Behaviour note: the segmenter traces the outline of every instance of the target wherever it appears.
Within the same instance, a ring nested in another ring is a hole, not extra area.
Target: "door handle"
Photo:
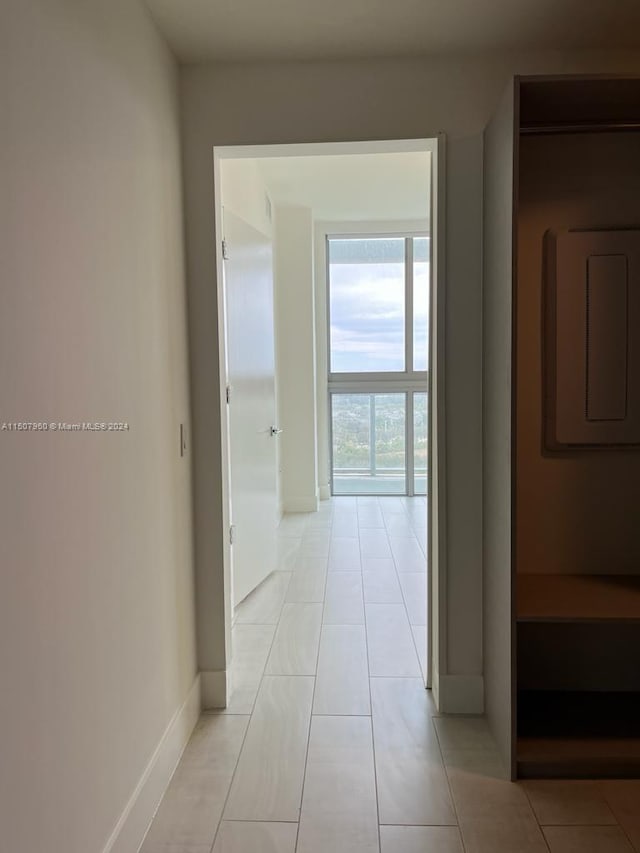
[[[272,437],[280,434],[284,431],[280,428],[275,427],[277,426],[271,426],[270,429],[270,434]]]

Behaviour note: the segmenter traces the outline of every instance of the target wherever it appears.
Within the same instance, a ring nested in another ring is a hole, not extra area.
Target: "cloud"
[[[404,369],[404,264],[387,263],[383,264],[331,264],[331,279],[331,367],[334,372],[400,371]],[[419,264],[416,272],[415,305],[416,315],[425,319],[424,328],[415,331],[415,349],[418,354],[424,352],[427,335],[428,302],[423,284],[428,286],[428,264]]]

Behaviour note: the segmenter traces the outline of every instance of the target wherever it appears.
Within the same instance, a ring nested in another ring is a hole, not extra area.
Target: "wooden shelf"
[[[518,621],[640,621],[640,575],[571,575],[519,574],[516,579]]]
[[[640,778],[640,738],[529,738],[517,737],[517,762],[518,778]]]

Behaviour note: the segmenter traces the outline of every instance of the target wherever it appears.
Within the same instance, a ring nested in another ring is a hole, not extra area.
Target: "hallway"
[[[592,851],[599,853],[631,853],[630,838],[640,841],[640,782],[545,782],[516,785],[503,781],[499,759],[483,718],[438,716],[423,681],[426,641],[426,498],[337,497],[315,514],[285,516],[279,530],[279,569],[238,607],[233,632],[235,669],[233,698],[224,713],[204,713],[184,754],[142,848],[142,853],[380,853],[530,853]]]

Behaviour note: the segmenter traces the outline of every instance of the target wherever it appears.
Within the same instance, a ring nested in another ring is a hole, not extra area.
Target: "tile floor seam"
[[[538,821],[540,828],[552,828],[562,827],[569,828],[612,827],[617,827],[623,830],[623,827],[617,821],[614,823],[603,823],[561,822],[551,823],[547,822],[541,823]]]
[[[258,694],[261,688],[266,672],[266,668],[274,645],[277,632],[284,607],[285,601],[289,586],[291,582],[292,572],[283,597],[283,602],[281,606],[278,622],[275,624],[273,634],[265,660],[261,675],[259,680],[254,699],[253,699],[249,722],[250,723],[254,712]],[[265,623],[256,623],[260,625]]]
[[[256,700],[254,700],[252,710],[249,717],[239,752],[235,764],[233,773],[231,777],[225,798],[222,808],[211,848],[211,853],[216,843],[220,828],[224,820],[224,814],[233,784],[242,752],[253,715],[253,711],[255,707]],[[262,683],[263,675],[260,681],[260,684],[256,693],[256,699]]]
[[[367,659],[367,683],[369,695],[369,701],[371,716],[371,730],[374,780],[376,800],[377,832],[379,853],[382,849],[382,842],[380,826],[380,805],[375,740],[375,732],[373,722],[373,700],[371,688],[371,672],[369,652],[369,643],[367,613],[367,609],[364,603],[364,583],[363,585],[363,605],[365,629],[365,644]],[[360,544],[360,528],[358,523],[358,541]],[[362,568],[362,559],[361,561],[361,570]]]
[[[290,573],[289,582],[285,589],[278,619],[269,648],[253,702],[251,712],[249,718],[235,764],[233,773],[229,783],[212,844],[209,852],[212,853],[218,838],[220,828],[224,820],[224,815],[236,775],[241,756],[245,745],[247,736],[253,717],[258,696],[264,680],[267,663],[272,649],[284,606],[286,596],[292,575]]]
[[[640,853],[640,844],[636,845],[633,839],[624,825],[620,822],[616,813],[612,805],[607,797],[606,790],[605,780],[598,780],[602,789],[602,796],[604,801],[607,805],[612,813],[617,823],[628,842],[629,842],[630,846],[635,853]]]
[[[360,718],[369,718],[373,715],[369,714],[357,714],[335,713],[313,713],[312,716],[315,717],[326,717],[349,718],[357,717]]]
[[[449,773],[449,770],[444,758],[444,754],[437,727],[433,721],[435,716],[431,714],[431,725],[434,731],[445,773],[445,777],[447,781],[447,786],[456,821],[456,825],[458,829],[458,833],[464,853],[467,851],[467,845],[463,835],[457,806]]]
[[[307,772],[309,754],[311,730],[314,715],[313,710],[315,702],[319,658],[322,639],[322,632],[324,625],[324,616],[326,604],[326,592],[328,579],[329,563],[330,558],[328,553],[327,558],[327,571],[325,574],[324,595],[322,605],[322,610],[320,624],[320,635],[317,649],[313,691],[312,691],[307,739],[300,797],[300,804],[298,812],[298,819],[294,853],[298,850],[300,835],[300,829],[304,799],[304,795]],[[333,524],[333,514],[332,512],[329,530],[331,531]]]
[[[240,758],[246,739],[253,713],[253,711],[249,716],[249,718],[244,733],[239,751],[234,765],[234,769],[229,781],[226,794],[222,806],[210,850],[210,853],[212,853],[216,843],[220,828],[224,819],[224,814],[233,783],[237,770]]]
[[[538,818],[537,813],[534,807],[530,796],[529,791],[526,785],[521,785],[530,808],[536,822],[539,827],[541,835],[549,853],[553,853],[551,851],[550,843],[547,838],[543,827]],[[512,784],[516,784],[513,781]]]
[[[615,828],[620,830],[623,836],[629,845],[629,849],[628,853],[634,853],[638,848],[633,844],[625,830],[622,826],[617,826],[613,824],[603,825],[597,825],[591,824],[583,825],[557,825],[546,827],[549,828],[557,828],[574,829],[578,828],[583,829],[591,829],[595,827],[608,829]],[[550,845],[542,826],[541,828],[541,832],[550,853],[552,853]]]
[[[459,829],[459,824],[427,823],[398,823],[391,821],[387,821],[379,825],[383,826],[421,828],[430,828],[434,827],[446,829]]]
[[[404,588],[400,580],[400,573],[397,564],[395,555],[391,546],[390,538],[384,515],[382,513],[384,528],[387,538],[396,575],[396,579],[400,588],[402,602],[409,627],[411,637],[416,656],[418,660],[419,671],[425,676],[425,689],[427,689],[426,684],[426,678],[425,674],[422,670],[421,659],[418,650],[415,636],[409,616],[408,607],[407,607]],[[427,582],[429,579],[429,569],[426,556],[425,554],[425,571],[427,575]],[[432,614],[427,614],[427,624],[429,621],[429,616]],[[428,653],[429,649],[427,648],[426,653],[428,659]]]
[[[277,824],[283,823],[292,825],[297,824],[297,821],[280,819],[248,818],[227,818],[221,822],[228,823],[247,823],[268,824],[272,823]]]

